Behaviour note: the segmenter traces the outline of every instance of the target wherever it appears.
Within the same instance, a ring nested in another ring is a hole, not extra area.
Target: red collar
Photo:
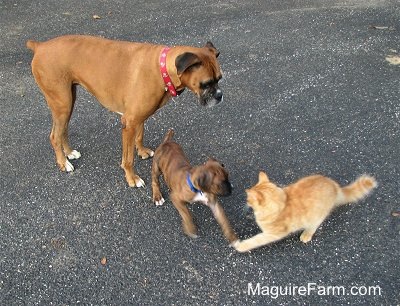
[[[169,75],[167,71],[167,67],[166,62],[167,54],[170,49],[169,47],[165,47],[162,51],[160,57],[160,68],[161,74],[163,78],[164,82],[166,86],[166,91],[168,90],[171,95],[171,96],[176,97],[178,94]]]

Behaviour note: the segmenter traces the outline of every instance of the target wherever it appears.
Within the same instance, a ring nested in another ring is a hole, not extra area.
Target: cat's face
[[[265,172],[259,172],[259,180],[257,184],[250,188],[246,189],[247,199],[247,204],[255,211],[262,209],[269,209],[273,211],[281,207],[285,204],[286,199],[286,195],[283,190],[271,182],[269,181],[268,177]]]

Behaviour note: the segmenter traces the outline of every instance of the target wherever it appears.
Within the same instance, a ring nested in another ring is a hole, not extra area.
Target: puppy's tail
[[[26,43],[27,48],[33,51],[34,53],[37,47],[40,43],[32,40],[28,40]]]
[[[169,129],[164,137],[163,142],[164,143],[170,141],[174,135],[174,131],[173,129]]]
[[[336,205],[338,206],[353,202],[356,202],[366,197],[373,189],[377,187],[377,182],[374,177],[364,174],[357,179],[349,185],[341,188],[338,196],[336,200]]]

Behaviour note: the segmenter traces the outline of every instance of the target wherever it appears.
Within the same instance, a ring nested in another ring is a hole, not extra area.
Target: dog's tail
[[[34,53],[37,47],[40,43],[32,40],[28,40],[26,43],[27,48],[33,51]]]
[[[338,196],[336,202],[336,206],[342,205],[353,202],[357,202],[367,196],[378,184],[374,177],[364,174],[357,179],[349,185],[341,188],[341,191]]]
[[[173,129],[169,129],[164,137],[163,142],[164,143],[170,141],[174,135],[174,131]]]

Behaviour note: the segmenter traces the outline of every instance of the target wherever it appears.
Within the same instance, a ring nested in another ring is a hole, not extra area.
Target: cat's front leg
[[[238,240],[231,244],[236,250],[237,251],[243,253],[243,252],[247,252],[251,250],[267,244],[272,240],[268,239],[268,235],[263,234],[265,233],[260,233],[248,239],[244,240]]]
[[[262,232],[248,239],[234,242],[232,245],[238,252],[246,252],[251,250],[265,245],[282,239],[290,233],[286,231],[278,231],[273,234],[269,233]]]

